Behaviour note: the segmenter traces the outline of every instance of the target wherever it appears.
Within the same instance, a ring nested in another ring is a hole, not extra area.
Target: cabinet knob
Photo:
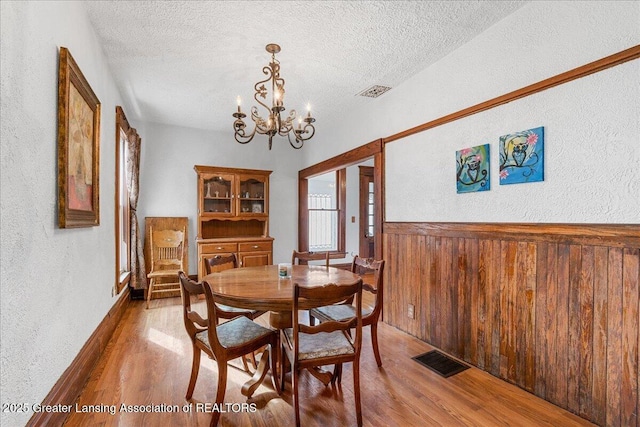
[[[216,250],[221,250],[224,248],[220,247],[217,247]]]
[[[260,247],[258,245],[254,245],[253,247],[254,249],[258,249]]]

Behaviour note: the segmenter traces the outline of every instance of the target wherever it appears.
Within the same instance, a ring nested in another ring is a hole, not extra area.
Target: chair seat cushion
[[[216,303],[216,308],[227,312],[239,313],[243,313],[248,312],[254,314],[258,312],[257,310],[246,309],[235,307],[225,305]]]
[[[310,310],[310,315],[320,319],[327,319],[341,321],[355,317],[355,307],[348,304],[334,304],[336,305],[331,305],[314,308]],[[373,311],[369,308],[362,308],[362,316],[364,317],[368,315]]]
[[[299,333],[299,360],[309,360],[334,356],[351,354],[355,354],[355,349],[342,331],[335,331],[333,332],[321,332],[314,334]],[[292,349],[293,337],[293,328],[287,328],[284,331],[288,340],[288,344]]]
[[[223,347],[227,348],[239,346],[264,336],[276,333],[272,330],[264,327],[244,317],[238,317],[221,324],[216,327],[218,339]],[[196,334],[196,339],[200,341],[208,347],[211,348],[208,338],[208,331],[203,331]]]

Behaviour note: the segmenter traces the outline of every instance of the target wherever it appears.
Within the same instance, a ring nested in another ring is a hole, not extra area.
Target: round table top
[[[321,286],[331,283],[339,285],[350,285],[358,282],[361,277],[347,270],[331,267],[308,265],[293,265],[291,278],[279,278],[278,265],[265,266],[236,268],[210,274],[202,279],[209,284],[217,302],[235,307],[265,311],[291,311],[293,302],[293,283],[297,283],[302,286]]]

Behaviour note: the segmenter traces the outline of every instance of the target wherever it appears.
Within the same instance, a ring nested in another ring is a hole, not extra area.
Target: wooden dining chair
[[[204,259],[206,275],[234,268],[238,268],[238,264],[236,255],[232,253],[227,255],[217,255]],[[245,309],[229,306],[224,304],[216,303],[216,312],[218,321],[221,319],[232,319],[238,316],[243,316],[253,320],[254,320],[266,312],[264,311]],[[253,365],[254,369],[257,369],[257,365],[254,353],[250,353],[248,356]],[[246,371],[250,372],[246,357],[242,357],[242,362]]]
[[[293,289],[293,327],[282,329],[280,333],[281,348],[279,353],[282,361],[285,354],[291,364],[292,378],[292,391],[296,426],[300,427],[299,390],[299,374],[304,369],[313,369],[320,366],[334,364],[338,366],[349,362],[353,363],[354,392],[357,422],[357,426],[362,426],[362,419],[359,377],[359,367],[362,337],[362,279],[352,285],[342,286],[333,284],[311,287],[304,287],[295,283]],[[340,321],[329,321],[313,326],[301,323],[298,314],[301,306],[306,307],[326,306],[349,298],[354,296],[357,309],[351,318]],[[284,369],[281,369],[280,383],[284,390]],[[355,329],[355,333],[349,333],[350,329]]]
[[[151,298],[154,293],[164,293],[177,291],[178,281],[178,272],[184,270],[183,255],[185,230],[155,230],[150,227],[150,246],[151,264],[150,271],[146,277],[150,279],[147,292],[146,307],[148,309]],[[165,279],[169,279],[168,283]]]
[[[233,268],[238,268],[238,263],[235,254],[231,254],[227,255],[217,255],[213,257],[205,259],[205,271],[207,275],[216,272],[218,272]],[[239,315],[241,315],[253,320],[265,313],[265,311],[251,310],[234,307],[222,304],[216,303],[217,313],[218,319],[231,319]]]
[[[277,377],[276,360],[274,351],[278,345],[278,336],[276,331],[264,327],[243,316],[238,316],[228,321],[218,325],[215,298],[207,282],[196,282],[188,278],[183,272],[179,272],[179,277],[185,327],[193,345],[193,357],[191,374],[185,398],[189,401],[192,397],[199,371],[201,354],[203,352],[216,361],[218,369],[218,380],[215,404],[218,408],[222,407],[226,390],[228,361],[243,356],[267,346],[262,355],[259,368],[253,377],[251,382],[244,385],[241,390],[242,394],[250,398],[264,379],[270,361],[270,366],[273,385],[276,391],[280,394],[280,390]],[[203,317],[191,308],[191,297],[205,294],[207,318]],[[216,426],[222,411],[213,411],[210,426]]]
[[[373,273],[373,285],[368,283],[363,283],[363,290],[372,294],[374,298],[374,302],[372,307],[367,307],[362,310],[362,318],[363,326],[371,326],[371,333],[372,347],[378,367],[382,366],[377,337],[377,327],[383,304],[383,275],[385,260],[374,261],[370,259],[361,258],[356,255],[353,260],[351,269],[353,273],[364,275]],[[347,302],[319,307],[309,310],[310,322],[311,326],[315,324],[315,319],[319,319],[321,322],[328,321],[338,321],[352,317],[356,309],[351,302]],[[340,379],[339,372],[339,368],[337,368],[338,379]]]
[[[295,264],[304,265],[308,264],[308,261],[319,260],[325,260],[325,266],[329,268],[329,252],[299,252],[293,249],[292,260],[292,265],[297,265]]]

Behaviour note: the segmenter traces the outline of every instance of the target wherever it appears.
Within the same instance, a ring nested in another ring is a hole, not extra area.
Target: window
[[[129,181],[127,164],[128,154],[128,145],[127,132],[130,128],[123,111],[120,107],[116,107],[116,145],[115,200],[116,210],[115,214],[116,256],[116,272],[115,285],[114,290],[117,295],[126,286],[130,279],[131,269],[131,252],[130,245],[131,241],[129,191],[128,186]]]
[[[320,194],[310,193],[308,197],[309,209],[309,251],[336,251],[338,243],[338,229],[337,225],[338,215],[336,199],[335,194],[324,193]]]
[[[344,252],[345,230],[344,214],[345,182],[346,171],[343,169],[336,172],[332,172],[311,178],[308,181],[307,205],[308,223],[307,246],[301,246],[301,250],[317,251]]]

